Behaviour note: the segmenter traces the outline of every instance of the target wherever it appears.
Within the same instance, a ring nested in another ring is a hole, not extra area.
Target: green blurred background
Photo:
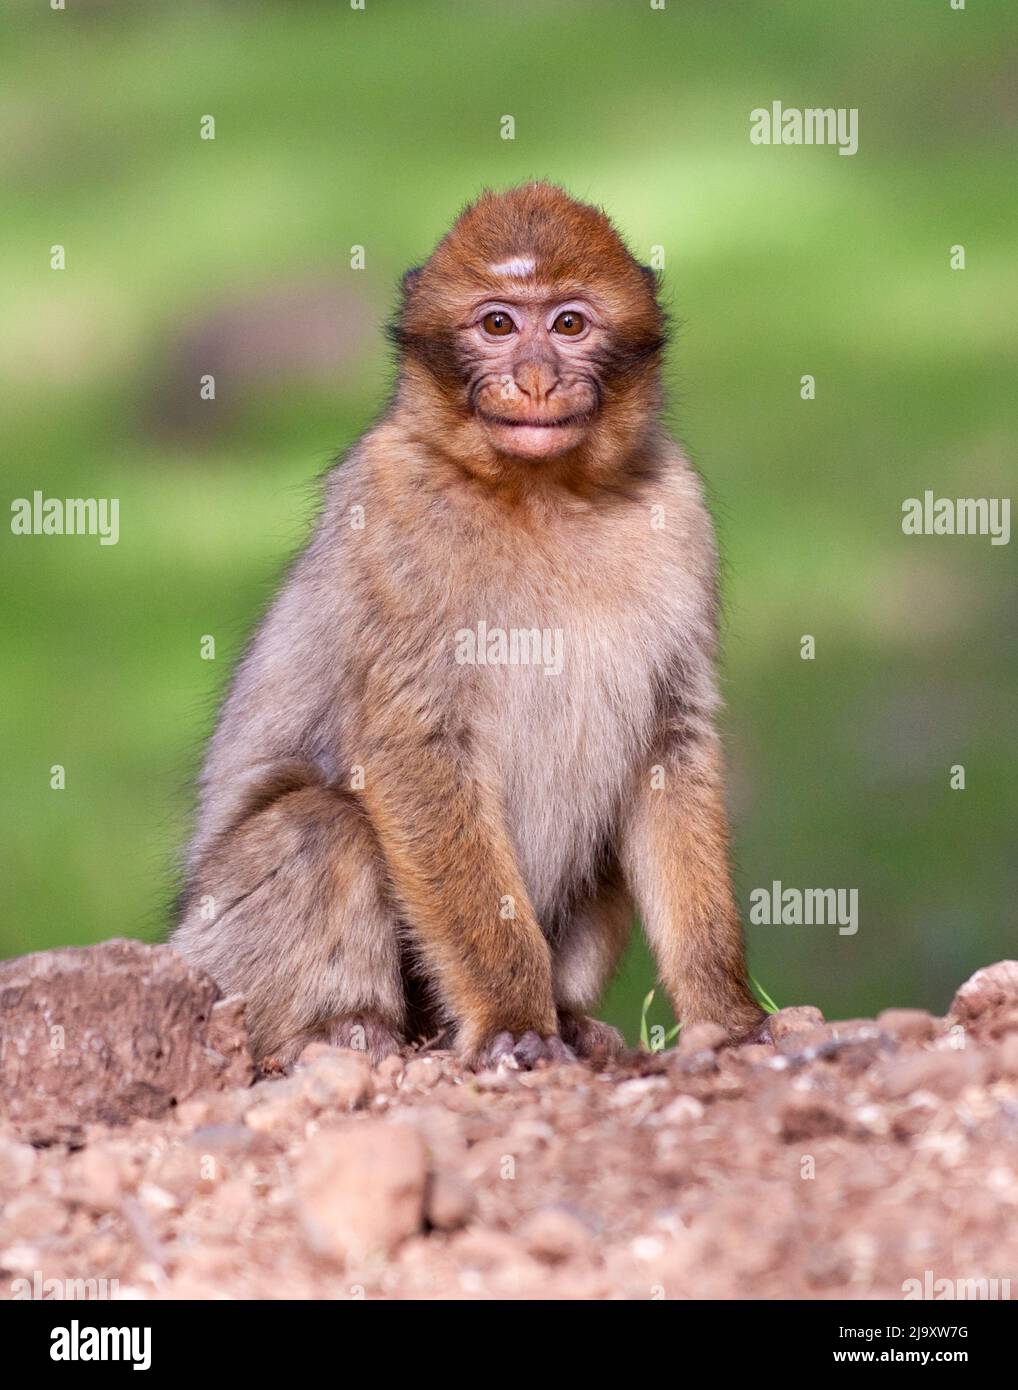
[[[664,246],[666,297],[680,328],[667,366],[671,423],[709,482],[725,556],[727,733],[740,902],[758,885],[858,888],[860,929],[850,938],[831,927],[749,927],[751,968],[779,1003],[817,1002],[830,1017],[866,1014],[893,1002],[941,1009],[972,969],[1015,951],[1015,550],[979,537],[903,537],[900,505],[907,496],[1008,496],[1013,475],[1016,399],[1018,12],[1008,0],[801,3],[617,0],[412,3],[168,3],[9,2],[3,23],[0,391],[6,495],[120,497],[121,542],[2,534],[5,906],[0,954],[166,930],[200,753],[228,674],[286,562],[308,531],[321,472],[378,414],[392,378],[382,332],[400,272],[426,255],[459,207],[484,187],[544,176],[607,208],[642,259]],[[771,103],[860,108],[860,151],[750,145],[749,110]],[[633,1036],[654,968],[637,943],[605,1010]],[[216,374],[217,401],[199,401],[201,373]],[[968,268],[950,270],[949,247],[964,244]],[[799,399],[804,373],[817,377],[816,400]],[[800,660],[801,635],[816,637],[816,660]],[[66,767],[66,790],[50,790],[51,765]],[[66,246],[66,270],[48,267],[54,243]],[[954,763],[966,766],[966,790],[949,789]],[[216,140],[198,139],[205,114],[216,117]],[[216,637],[216,660],[201,660],[202,635]],[[516,118],[515,141],[499,138],[504,114]],[[349,268],[354,245],[365,247],[365,269]]]

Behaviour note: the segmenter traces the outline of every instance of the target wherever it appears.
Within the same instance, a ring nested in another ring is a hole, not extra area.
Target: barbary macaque
[[[743,938],[730,880],[721,752],[715,727],[716,557],[699,479],[660,424],[664,324],[654,273],[635,261],[605,215],[543,182],[483,195],[461,215],[424,265],[407,273],[393,336],[399,352],[398,380],[389,409],[329,475],[322,517],[241,662],[207,755],[176,946],[226,991],[244,994],[255,1055],[288,1065],[311,1039],[366,1047],[375,1060],[443,1029],[468,1064],[486,1067],[511,1054],[520,1067],[619,1050],[622,1037],[591,1017],[639,915],[679,1020],[716,1022],[736,1041],[764,1019],[747,983]]]

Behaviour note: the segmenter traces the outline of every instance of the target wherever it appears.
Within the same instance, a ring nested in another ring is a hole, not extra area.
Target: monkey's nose
[[[542,361],[531,360],[518,365],[514,372],[514,378],[518,387],[523,394],[536,403],[541,403],[550,396],[558,384],[558,375],[553,365]]]

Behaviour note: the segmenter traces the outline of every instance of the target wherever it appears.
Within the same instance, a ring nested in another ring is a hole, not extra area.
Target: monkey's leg
[[[581,1057],[615,1057],[625,1050],[625,1039],[615,1028],[589,1016],[601,999],[606,986],[614,974],[630,937],[634,916],[633,903],[623,884],[613,875],[600,884],[597,891],[578,905],[552,943],[554,986],[560,1033],[564,1041]]]
[[[523,1067],[542,1059],[565,1060],[571,1055],[558,1036],[549,947],[536,919],[495,797],[482,779],[463,767],[464,753],[439,739],[408,739],[410,720],[390,724],[384,754],[367,762],[363,796],[416,947],[444,1005],[457,1027],[457,1048],[474,1065],[491,1065],[511,1052]]]
[[[319,785],[289,792],[246,819],[209,850],[198,866],[188,893],[183,919],[171,942],[191,963],[207,971],[225,992],[245,994],[253,1052],[258,1060],[271,1056],[285,1064],[295,1059],[307,1041],[318,1039],[365,1049],[376,1060],[401,1046],[405,1014],[398,922],[392,904],[387,900],[383,865],[366,819],[351,799]]]
[[[710,1021],[722,1026],[733,1040],[741,1037],[758,1025],[765,1016],[749,990],[742,929],[732,889],[728,856],[728,829],[724,807],[720,751],[714,733],[687,727],[676,730],[648,761],[623,838],[623,863],[663,980],[680,1022]],[[652,767],[663,769],[663,786],[660,772],[652,779]]]

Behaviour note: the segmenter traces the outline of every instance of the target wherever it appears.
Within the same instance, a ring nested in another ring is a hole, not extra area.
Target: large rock
[[[88,1123],[121,1124],[138,1117],[152,1118],[203,1089],[250,1084],[253,1072],[240,998],[221,999],[213,980],[188,966],[172,948],[114,939],[92,947],[57,949],[0,962],[0,1118],[7,1118],[23,1136],[36,1143],[77,1140]]]
[[[1004,960],[978,970],[957,990],[947,1020],[981,1036],[1002,1036],[1006,1033],[1018,1029],[1018,961]]]

